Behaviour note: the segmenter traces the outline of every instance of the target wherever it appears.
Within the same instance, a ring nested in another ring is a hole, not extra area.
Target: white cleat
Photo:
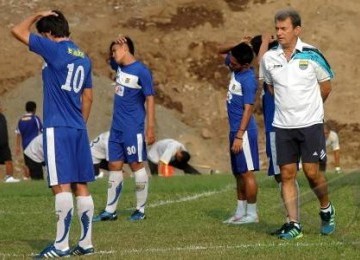
[[[233,216],[228,219],[222,222],[225,224],[232,224],[234,222],[238,221],[245,216],[242,215],[235,215]]]
[[[15,183],[20,182],[20,179],[17,179],[12,176],[7,176],[6,178],[5,176],[4,182],[7,183]]]
[[[236,225],[241,224],[258,223],[259,221],[259,219],[257,215],[255,216],[250,215],[246,215],[240,218],[234,219],[230,222],[228,222],[228,224],[232,224]]]

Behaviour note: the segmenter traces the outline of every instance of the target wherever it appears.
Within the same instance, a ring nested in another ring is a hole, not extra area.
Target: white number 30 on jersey
[[[84,81],[85,71],[83,66],[81,65],[80,65],[74,70],[75,65],[72,63],[67,65],[68,71],[65,84],[64,83],[61,87],[61,89],[65,90],[70,91],[74,90],[75,93],[78,93],[81,89],[83,85]]]

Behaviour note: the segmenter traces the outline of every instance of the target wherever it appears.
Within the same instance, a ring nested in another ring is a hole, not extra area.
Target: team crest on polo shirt
[[[129,83],[130,81],[129,77],[128,79],[127,77],[125,80],[125,83]]]
[[[309,62],[306,60],[300,60],[299,63],[299,68],[302,70],[306,70],[308,67]]]

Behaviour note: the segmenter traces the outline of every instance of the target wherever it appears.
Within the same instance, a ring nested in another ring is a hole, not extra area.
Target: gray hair
[[[292,23],[293,27],[294,28],[298,26],[301,26],[301,18],[299,14],[295,9],[291,8],[286,8],[278,11],[275,15],[275,23],[278,21],[283,21],[287,19],[288,18],[290,18]]]

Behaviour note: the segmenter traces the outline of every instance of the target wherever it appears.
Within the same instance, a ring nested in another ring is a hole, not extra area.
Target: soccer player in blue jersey
[[[148,194],[148,175],[143,164],[147,159],[145,139],[149,145],[155,142],[155,137],[154,130],[155,120],[154,87],[151,73],[148,67],[134,57],[135,50],[133,42],[129,37],[119,36],[110,46],[111,57],[110,62],[112,68],[116,70],[116,80],[112,125],[110,130],[109,145],[109,181],[106,207],[98,216],[94,217],[93,221],[117,220],[117,206],[123,186],[123,163],[128,163],[134,174],[136,186],[136,209],[130,217],[129,221],[136,221],[145,219],[145,206]]]
[[[258,218],[256,202],[257,200],[257,185],[254,172],[259,170],[259,161],[257,137],[257,126],[253,114],[253,107],[255,102],[257,87],[257,82],[253,68],[250,65],[254,57],[252,48],[246,43],[243,42],[237,45],[229,44],[225,44],[219,47],[219,54],[226,54],[225,63],[231,71],[231,78],[228,89],[227,98],[227,109],[230,128],[229,139],[232,170],[236,180],[237,192],[237,207],[234,215],[223,222],[227,224],[237,224],[258,223]]]
[[[30,16],[12,28],[12,34],[21,42],[28,46],[31,51],[41,56],[45,60],[42,71],[43,85],[44,152],[48,175],[48,181],[55,197],[55,209],[57,216],[57,229],[55,241],[43,250],[37,257],[42,258],[92,254],[94,250],[92,243],[92,220],[94,209],[93,201],[87,186],[87,182],[95,181],[86,125],[90,112],[92,101],[92,72],[90,59],[84,53],[69,37],[69,25],[63,14],[59,11],[43,11]],[[77,211],[81,226],[81,234],[78,244],[70,250],[69,245],[69,232],[74,209],[72,191],[76,197]],[[39,35],[30,32],[31,28],[35,23]]]
[[[28,101],[25,105],[26,112],[20,119],[17,126],[16,131],[16,155],[18,156],[21,150],[20,146],[22,145],[23,152],[26,148],[33,139],[43,131],[42,123],[40,119],[36,114],[36,103],[33,101]],[[32,179],[43,179],[43,174],[42,167],[39,167],[37,171],[34,171],[35,168],[29,167],[29,158],[24,154],[25,167],[24,168],[24,180],[31,178]]]

